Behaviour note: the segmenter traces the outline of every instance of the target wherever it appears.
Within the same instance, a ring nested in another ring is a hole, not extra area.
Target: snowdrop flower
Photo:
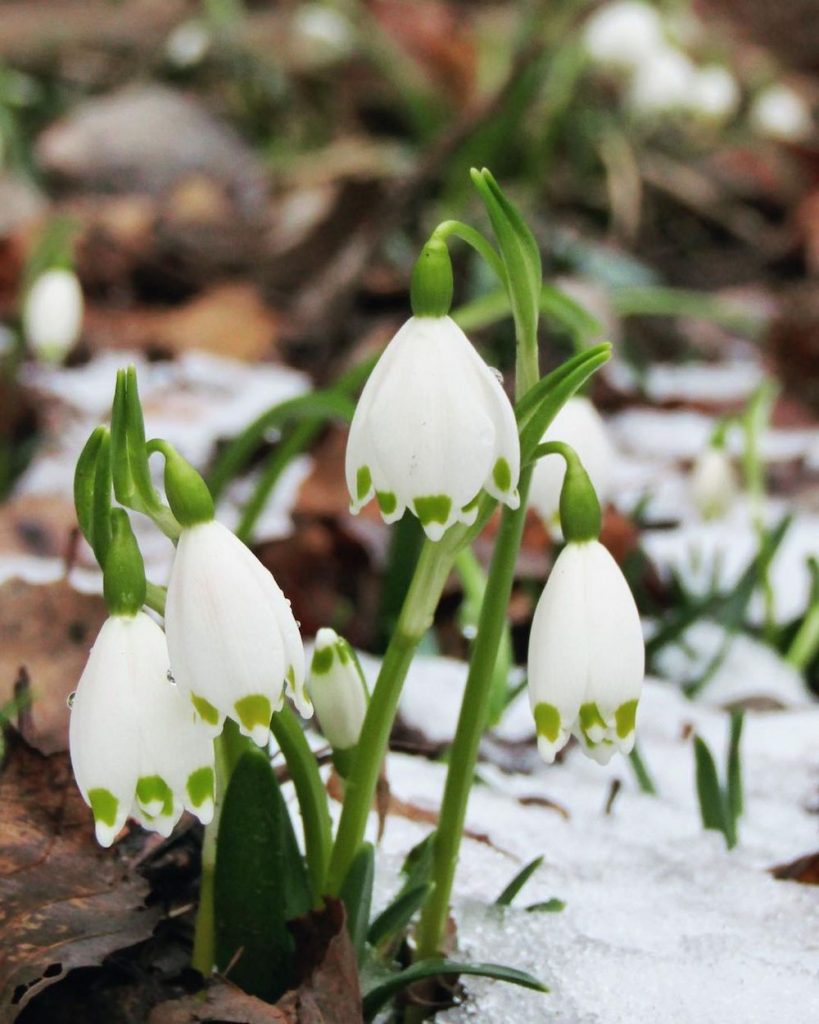
[[[711,445],[699,454],[692,468],[690,479],[690,491],[693,502],[704,519],[715,519],[724,516],[733,504],[739,494],[739,484],[734,467],[724,447]]]
[[[611,471],[614,454],[604,421],[590,400],[585,397],[571,397],[560,410],[543,436],[542,441],[560,440],[569,444],[577,453],[590,477],[598,496],[603,499],[607,496],[611,485]],[[536,462],[529,494],[529,503],[549,525],[557,518],[561,492],[566,470],[562,460],[546,458]]]
[[[269,572],[228,528],[212,519],[184,529],[178,543],[167,594],[165,622],[172,669],[177,683],[189,696],[203,722],[215,736],[220,732],[225,717],[234,718],[243,734],[251,737],[260,747],[268,742],[271,715],[282,707],[285,685],[303,717],[312,715],[312,706],[304,691],[305,664],[301,637],[289,603]]]
[[[354,653],[347,642],[330,628],[323,628],[316,635],[314,653],[309,676],[308,689],[317,713],[322,732],[335,751],[348,751],[357,745],[370,696],[362,672]]]
[[[802,142],[813,134],[814,128],[810,106],[800,94],[785,84],[772,84],[756,96],[750,111],[750,122],[754,129],[761,134],[782,142]]]
[[[710,65],[698,69],[693,80],[693,88],[689,103],[689,107],[692,113],[706,120],[718,122],[725,122],[736,113],[740,102],[740,91],[736,80],[727,68],[719,65]]]
[[[639,114],[650,115],[689,108],[696,78],[696,68],[684,53],[669,46],[662,46],[647,56],[636,69],[629,91],[629,104]]]
[[[363,389],[351,426],[346,454],[346,480],[352,497],[351,512],[356,513],[375,495],[385,522],[393,523],[409,508],[418,517],[428,537],[436,542],[456,520],[470,525],[477,516],[476,500],[482,488],[512,508],[517,508],[520,449],[514,411],[498,379],[479,356],[463,332],[448,315],[415,315],[402,327],[388,345]]]
[[[206,24],[200,20],[192,19],[181,23],[174,28],[167,37],[165,44],[166,57],[171,64],[180,69],[189,69],[201,63],[205,59],[212,44],[211,34]]]
[[[93,811],[97,839],[102,846],[109,847],[129,816],[135,817],[144,827],[168,836],[185,808],[206,824],[212,819],[214,803],[213,742],[190,706],[170,680],[168,652],[162,628],[142,611],[132,615],[111,615],[103,625],[78,684],[72,704],[69,738],[72,767],[83,798]]]
[[[24,333],[29,344],[37,356],[48,361],[59,362],[75,344],[80,334],[83,316],[83,295],[77,276],[70,270],[57,268],[46,271],[37,278],[25,297],[22,315]]]
[[[528,659],[530,701],[536,723],[539,753],[550,764],[573,732],[579,738],[588,754],[600,763],[607,763],[616,750],[629,754],[634,745],[636,714],[644,672],[644,646],[639,614],[625,578],[610,553],[596,540],[569,543],[559,555],[536,608],[531,631]]]
[[[656,9],[638,0],[621,0],[600,8],[587,21],[583,37],[586,49],[592,59],[602,64],[627,70],[633,70],[655,50],[663,45],[663,30],[661,18]]]

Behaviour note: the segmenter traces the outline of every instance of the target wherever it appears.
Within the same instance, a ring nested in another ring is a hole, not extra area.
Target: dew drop
[[[494,367],[489,367],[490,371],[498,382],[502,385],[504,384],[504,376],[502,372],[498,369]]]
[[[68,696],[66,700],[66,704],[69,709],[73,708],[75,704],[77,695],[76,691],[72,691]]]
[[[169,668],[166,673],[166,677],[169,683],[174,686],[176,685],[176,679]]]
[[[463,626],[462,630],[462,634],[465,639],[470,640],[474,640],[477,635],[477,627],[473,624],[468,624]]]

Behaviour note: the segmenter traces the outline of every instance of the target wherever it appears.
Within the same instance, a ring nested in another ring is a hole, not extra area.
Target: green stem
[[[433,846],[432,889],[423,909],[417,936],[417,959],[433,956],[438,951],[447,917],[451,892],[482,733],[485,727],[492,688],[493,672],[504,627],[514,575],[515,564],[524,526],[526,502],[532,469],[527,467],[522,471],[519,486],[521,504],[518,510],[503,510],[476,639],[472,651],[468,676],[456,733],[451,749],[445,789],[439,817],[440,823]]]
[[[447,220],[438,225],[430,237],[445,240],[452,236],[458,237],[474,248],[483,258],[496,275],[501,283],[506,287],[506,270],[502,259],[490,242],[476,229],[460,221],[454,220]]]
[[[326,792],[320,776],[316,759],[291,708],[286,704],[281,710],[272,716],[271,729],[286,761],[298,798],[304,831],[306,860],[316,909],[321,907],[332,842],[331,825]]]
[[[164,587],[149,581],[146,584],[146,590],[145,605],[164,617],[165,611],[167,589]]]
[[[224,796],[232,771],[249,742],[240,735],[235,724],[227,719],[223,732],[215,741],[215,802],[213,820],[205,827],[202,848],[199,902],[195,924],[191,965],[207,980],[212,972],[215,961],[215,938],[214,887],[218,832]]]
[[[361,844],[404,680],[417,646],[432,623],[434,611],[451,568],[453,557],[453,544],[448,535],[436,544],[425,539],[415,572],[382,664],[369,704],[358,745],[354,765],[348,778],[342,813],[330,863],[327,888],[331,895],[338,895],[354,858]]]

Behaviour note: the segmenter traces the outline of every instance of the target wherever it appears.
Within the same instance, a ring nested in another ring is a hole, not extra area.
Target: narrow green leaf
[[[731,715],[729,744],[727,758],[727,813],[735,826],[743,812],[744,806],[741,754],[741,740],[745,718],[743,710],[735,710]]]
[[[421,961],[377,984],[364,995],[362,1010],[365,1022],[370,1022],[389,1001],[398,992],[417,981],[430,977],[452,975],[468,975],[479,976],[502,981],[545,993],[549,991],[548,987],[529,973],[506,966],[488,963],[461,963],[440,959],[430,959]]]
[[[94,548],[94,492],[98,455],[104,440],[108,435],[107,427],[99,426],[90,435],[78,459],[75,470],[73,487],[74,501],[79,526],[82,533],[90,545]]]
[[[107,432],[101,438],[96,460],[93,489],[92,528],[94,553],[101,568],[105,568],[112,535],[111,519],[112,513],[111,491],[112,485],[110,446],[110,438]]]
[[[340,897],[345,905],[348,929],[359,964],[363,961],[368,928],[374,878],[374,849],[372,844],[364,842],[353,860],[341,890]]]
[[[515,897],[522,889],[533,874],[542,864],[544,859],[543,854],[530,862],[519,871],[496,899],[495,904],[499,906],[507,906],[511,904]]]
[[[694,743],[696,774],[696,786],[700,807],[703,828],[720,831],[726,836],[725,814],[722,795],[715,762],[708,746],[699,736],[694,736]]]
[[[581,387],[592,374],[610,359],[612,346],[608,343],[603,343],[577,355],[543,378],[521,399],[516,408],[516,414],[521,432],[521,453],[524,463],[530,459],[548,426],[568,399]]]
[[[121,504],[130,505],[135,488],[131,473],[127,433],[127,411],[126,406],[127,377],[125,369],[117,371],[111,418],[111,458],[113,483],[115,496]]]
[[[367,941],[373,946],[377,946],[383,941],[398,935],[404,931],[415,913],[421,906],[431,887],[430,883],[425,883],[402,892],[372,921],[367,936]]]
[[[566,902],[557,898],[552,898],[548,900],[532,904],[525,908],[527,912],[536,913],[540,912],[553,913],[562,912],[566,906]]]
[[[436,833],[432,831],[409,851],[401,868],[401,872],[405,877],[405,883],[401,893],[430,882],[433,864],[433,846]]]
[[[245,991],[273,1003],[293,982],[292,971],[293,941],[285,922],[308,912],[311,902],[307,874],[278,781],[265,753],[251,749],[240,756],[225,794],[219,829],[215,873],[216,960],[218,968]]]

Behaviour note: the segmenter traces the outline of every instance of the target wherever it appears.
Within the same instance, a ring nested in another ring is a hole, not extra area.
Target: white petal
[[[576,451],[594,486],[601,501],[605,501],[610,491],[612,471],[613,452],[604,422],[591,402],[586,397],[572,397],[561,409],[542,437],[543,442],[559,440],[570,445]],[[529,496],[529,505],[536,509],[546,523],[551,524],[558,515],[560,493],[565,473],[565,463],[561,456],[549,455],[539,460],[534,469]]]
[[[140,670],[140,649],[133,642],[133,620],[120,617],[111,617],[103,624],[77,687],[70,718],[69,743],[74,774],[84,799],[94,808],[96,834],[101,845],[109,847],[123,826],[131,808],[139,769],[140,738],[138,721],[131,703],[132,679]]]
[[[166,627],[172,670],[177,683],[186,691],[204,699],[221,713],[236,719],[241,731],[262,746],[269,740],[269,728],[264,722],[268,704],[271,712],[281,707],[287,656],[275,605],[271,597],[269,573],[227,528],[214,521],[182,531],[168,589],[166,608]],[[221,722],[212,723],[217,730]]]
[[[589,674],[588,635],[590,628],[585,612],[586,606],[584,554],[581,546],[570,544],[559,555],[538,602],[531,629],[528,658],[529,688],[530,702],[537,721],[540,704],[555,709],[560,721],[549,712],[545,730],[539,727],[539,747],[542,755],[549,761],[564,744],[575,724],[581,706],[586,700]]]
[[[333,748],[339,750],[348,750],[357,744],[367,708],[368,698],[365,680],[350,648],[332,629],[322,628],[316,635],[313,661],[310,674],[309,689],[315,703],[322,731]]]

